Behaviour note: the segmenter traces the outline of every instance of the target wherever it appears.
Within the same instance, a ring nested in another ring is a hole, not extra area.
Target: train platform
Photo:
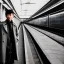
[[[47,36],[39,32],[30,26],[26,25],[24,25],[31,34],[41,49],[43,51],[47,58],[51,63],[52,64],[63,64],[64,62],[63,58],[64,60],[64,47],[63,46],[59,44],[55,41]]]

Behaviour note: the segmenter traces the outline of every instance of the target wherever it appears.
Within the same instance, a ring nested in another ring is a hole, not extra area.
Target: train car
[[[40,17],[39,20],[39,25],[42,26],[48,27],[48,16],[44,16],[46,17]]]
[[[60,30],[64,30],[64,11],[60,12],[54,14],[50,14],[49,17],[49,28],[59,29]]]
[[[38,24],[39,26],[39,19],[35,19],[31,21],[29,21],[30,24],[34,24],[34,25]]]
[[[33,20],[28,22],[30,23],[28,24],[38,25],[36,26],[44,27],[42,26],[48,27],[48,16],[44,16],[46,17],[41,17]]]
[[[48,15],[44,17],[42,17],[29,21],[30,24],[36,25],[42,27],[46,27],[54,29],[63,30],[64,30],[64,11],[60,11],[62,12],[53,13]]]

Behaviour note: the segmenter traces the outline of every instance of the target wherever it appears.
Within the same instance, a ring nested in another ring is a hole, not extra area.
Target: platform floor
[[[57,43],[59,42],[57,42],[45,35],[39,32],[32,27],[28,25],[24,24],[24,25],[32,35],[34,39],[35,39],[37,43],[45,54],[48,59],[51,63],[52,64],[64,64],[64,47],[61,45]]]

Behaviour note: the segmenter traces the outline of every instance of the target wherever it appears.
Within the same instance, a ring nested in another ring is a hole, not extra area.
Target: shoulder
[[[4,25],[2,26],[6,25],[6,22],[5,21],[1,22],[0,21],[0,25]]]

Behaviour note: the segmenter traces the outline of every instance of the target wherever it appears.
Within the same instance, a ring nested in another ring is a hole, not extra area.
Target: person
[[[6,53],[4,54],[5,58],[4,60],[5,64],[13,64],[14,62],[14,60],[18,60],[17,51],[16,44],[18,40],[18,32],[17,28],[12,19],[13,19],[14,14],[13,10],[8,10],[5,12],[6,18],[6,19],[3,23],[3,34],[4,32],[3,37],[3,42],[7,45],[4,45],[4,50],[6,51],[2,53]],[[6,48],[6,49],[5,50],[5,48]]]

